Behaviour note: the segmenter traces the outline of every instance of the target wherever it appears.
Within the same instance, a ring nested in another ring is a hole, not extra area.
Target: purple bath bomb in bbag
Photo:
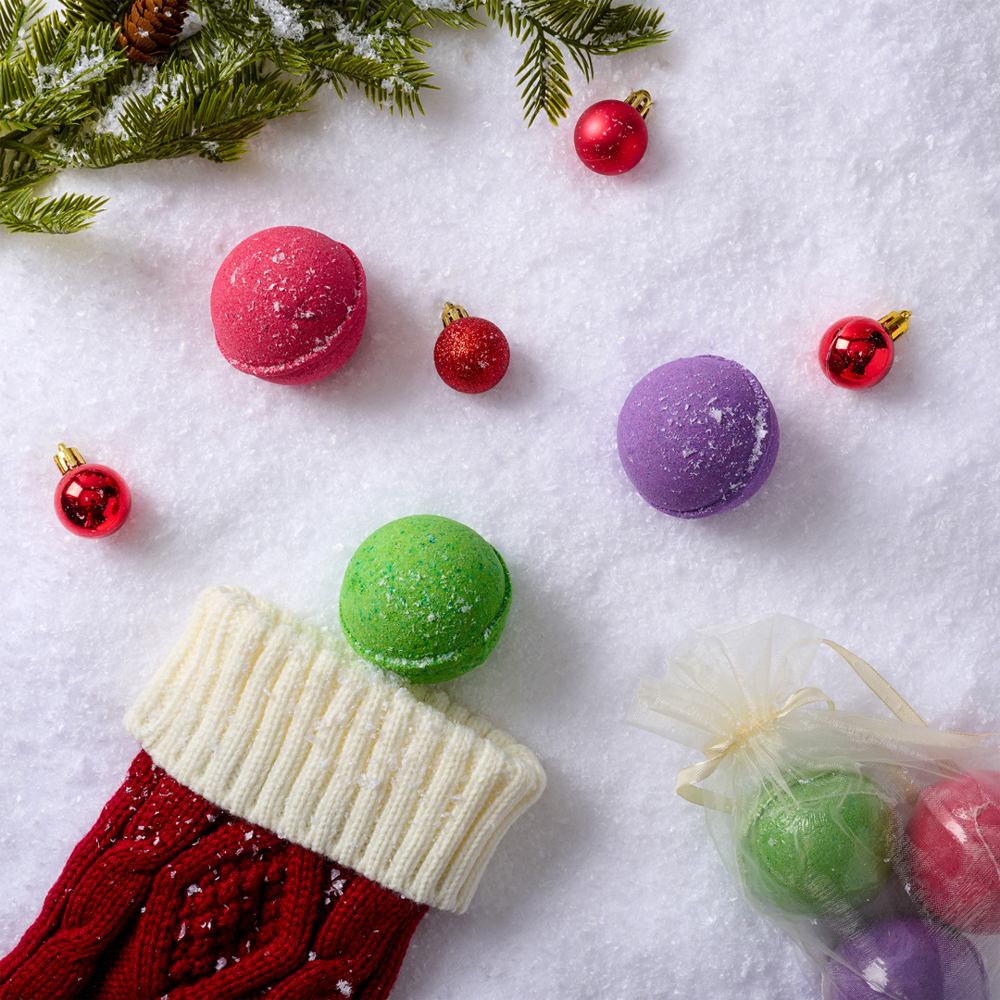
[[[830,1000],[989,1000],[989,986],[982,961],[975,947],[965,938],[938,925],[914,917],[885,919],[839,944],[828,966]]]
[[[644,499],[659,511],[681,518],[700,518],[731,509],[747,501],[764,484],[775,462],[779,443],[779,427],[772,404],[755,376],[737,362],[710,355],[675,360],[650,372],[633,388],[620,412],[617,435],[619,456],[628,477]]]

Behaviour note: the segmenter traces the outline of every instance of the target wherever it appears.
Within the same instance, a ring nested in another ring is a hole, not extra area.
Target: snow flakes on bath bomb
[[[364,270],[355,254],[345,245],[311,229],[291,226],[262,230],[239,243],[224,260],[216,276],[211,295],[211,310],[218,348],[235,368],[268,381],[290,385],[312,382],[328,376],[345,364],[358,346],[365,323],[367,300]]]
[[[644,500],[660,511],[680,518],[698,518],[728,510],[745,502],[759,490],[770,473],[778,451],[779,435],[777,418],[769,399],[755,376],[736,362],[710,355],[675,360],[650,372],[634,387],[621,410],[618,425],[618,454],[629,478]]]

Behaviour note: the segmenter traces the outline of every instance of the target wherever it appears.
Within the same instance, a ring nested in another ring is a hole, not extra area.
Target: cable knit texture
[[[545,775],[533,754],[507,734],[451,702],[443,692],[409,684],[358,659],[341,637],[316,628],[237,588],[220,588],[204,592],[182,641],[125,718],[128,727],[156,763],[178,781],[228,812],[269,830],[414,901],[457,912],[466,910],[489,858],[511,823],[539,796]]]
[[[105,807],[96,825],[79,843],[45,901],[42,913],[11,954],[0,962],[0,1000],[261,1000],[383,1000],[388,996],[413,931],[427,909],[262,828],[228,814],[175,781],[141,751],[122,786]]]

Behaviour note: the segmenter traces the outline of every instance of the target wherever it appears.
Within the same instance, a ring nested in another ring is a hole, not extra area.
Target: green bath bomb
[[[767,785],[751,811],[740,835],[738,858],[742,878],[752,896],[785,913],[817,917],[830,916],[863,906],[880,892],[890,873],[894,848],[893,814],[878,785],[859,771],[831,769],[788,780],[789,790]]]
[[[417,683],[434,683],[449,680],[470,670],[486,660],[502,633],[511,601],[511,582],[501,555],[476,532],[455,520],[433,515],[414,515],[388,523],[371,534],[356,551],[345,573],[340,596],[340,621],[347,640],[361,657]]]

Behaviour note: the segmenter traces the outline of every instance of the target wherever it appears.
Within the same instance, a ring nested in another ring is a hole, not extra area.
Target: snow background
[[[640,673],[658,673],[668,650],[692,628],[773,610],[808,619],[876,666],[933,725],[1000,731],[997,604],[1000,387],[994,290],[1000,245],[998,83],[1000,16],[991,0],[942,8],[929,0],[861,0],[848,4],[668,3],[662,7],[673,36],[661,47],[600,62],[592,85],[576,76],[569,124],[524,126],[513,76],[522,55],[503,31],[433,31],[436,84],[414,122],[326,93],[304,114],[270,124],[238,165],[192,159],[63,176],[51,187],[112,197],[93,229],[73,237],[0,236],[3,311],[2,420],[0,734],[0,953],[27,928],[70,851],[121,780],[136,748],[120,717],[180,633],[199,590],[215,583],[239,584],[321,624],[335,624],[339,580],[355,546],[384,521],[412,513],[442,513],[474,527],[504,554],[516,589],[506,632],[489,661],[447,690],[535,749],[549,773],[548,792],[504,839],[466,916],[431,912],[417,931],[394,994],[400,1000],[705,996],[797,1000],[809,991],[790,944],[737,897],[695,808],[673,795],[676,771],[698,756],[622,723]],[[745,506],[706,520],[678,521],[649,508],[630,487],[615,454],[616,414],[634,382],[662,362],[699,353],[719,353],[749,366],[770,394],[781,424],[781,450],[768,484]],[[360,349],[340,373],[309,387],[272,386],[229,368],[215,348],[207,301],[222,257],[243,237],[273,224],[314,227],[354,248],[367,270],[370,315]],[[59,441],[124,474],[135,495],[131,520],[115,537],[95,542],[68,534],[51,511]],[[915,314],[886,382],[857,394],[827,383],[813,356],[821,331],[844,314],[880,315],[905,307]],[[454,393],[436,377],[431,355],[445,298],[499,324],[512,344],[511,369],[498,389],[475,398]],[[572,122],[589,103],[642,87],[653,93],[649,152],[631,175],[605,179],[582,168],[572,149]],[[827,651],[812,678],[846,708],[875,708],[861,684]]]

